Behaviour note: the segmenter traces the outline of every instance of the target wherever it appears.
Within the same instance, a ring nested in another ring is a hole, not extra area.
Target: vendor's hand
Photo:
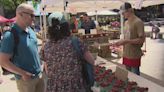
[[[115,46],[117,46],[124,45],[129,42],[127,41],[129,40],[121,40],[112,44]]]

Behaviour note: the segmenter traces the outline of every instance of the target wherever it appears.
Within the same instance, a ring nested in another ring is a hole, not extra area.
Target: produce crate
[[[98,52],[98,56],[102,57],[103,58],[107,58],[111,57],[111,50],[110,50],[108,45],[104,45],[100,46],[100,48]]]

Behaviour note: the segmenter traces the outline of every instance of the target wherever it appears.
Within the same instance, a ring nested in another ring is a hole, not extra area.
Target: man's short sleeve
[[[138,21],[136,24],[137,28],[137,32],[139,37],[144,37],[145,34],[144,29],[144,25],[142,21]]]
[[[3,36],[3,38],[1,42],[0,53],[12,54],[13,53],[14,43],[14,39],[13,41],[14,38],[11,32],[5,32]]]

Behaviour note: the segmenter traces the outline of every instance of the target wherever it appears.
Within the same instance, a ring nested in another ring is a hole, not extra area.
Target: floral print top
[[[49,42],[45,43],[44,50],[44,58],[46,61],[48,70],[47,77],[48,75],[47,88],[47,92],[86,92],[85,89],[85,84],[82,77],[82,65],[80,60],[79,62],[79,58],[77,54],[75,49],[73,47],[71,37],[67,37],[67,38],[60,40],[56,42],[52,41],[47,41]],[[85,45],[84,44],[84,43],[80,42],[80,47],[84,53],[87,49]]]

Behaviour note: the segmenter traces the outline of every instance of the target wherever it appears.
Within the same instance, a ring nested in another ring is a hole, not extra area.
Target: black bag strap
[[[14,56],[17,55],[18,55],[18,50],[19,38],[17,31],[17,30],[14,29],[16,28],[11,28],[11,33],[13,34],[14,38],[14,50],[12,58],[16,57]]]
[[[74,36],[71,38],[73,47],[76,51],[76,53],[77,53],[79,57],[82,62],[83,69],[84,68],[86,68],[82,70],[84,70],[83,73],[84,79],[85,79],[87,84],[90,90],[90,87],[94,85],[94,75],[93,70],[94,72],[93,67],[93,65],[92,65],[86,61],[83,55],[85,54],[81,51],[83,50],[81,49],[79,44],[80,42],[77,37]]]
[[[71,37],[73,47],[76,51],[76,52],[80,58],[81,60],[83,58],[83,54],[81,49],[79,45],[80,42],[79,41],[77,37],[73,36],[72,35],[72,39]]]
[[[18,55],[18,50],[17,52],[19,41],[19,37],[16,29],[12,27],[9,31],[10,32],[13,34],[14,40],[14,45],[13,54],[11,60],[12,62],[12,59],[16,56],[14,55]]]
[[[17,31],[16,32],[15,28],[11,28],[10,32],[13,34],[14,38],[14,50],[13,57],[17,54],[18,56],[18,49],[17,51],[19,42],[19,37]]]

